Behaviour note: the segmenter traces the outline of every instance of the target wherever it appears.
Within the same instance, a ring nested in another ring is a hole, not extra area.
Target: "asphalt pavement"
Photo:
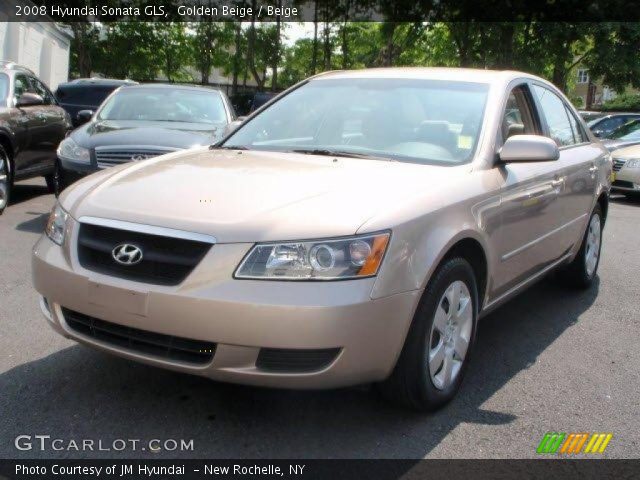
[[[614,435],[603,455],[610,458],[639,458],[640,437],[640,201],[613,198],[605,233],[598,280],[590,291],[574,292],[551,280],[545,280],[482,320],[473,359],[461,390],[453,403],[433,414],[417,414],[387,405],[367,386],[329,391],[282,391],[229,385],[129,362],[74,343],[52,332],[39,311],[37,294],[32,286],[30,266],[31,248],[39,236],[55,198],[47,194],[43,181],[36,180],[16,185],[12,203],[0,220],[0,458],[138,458],[495,458],[535,458],[538,443],[546,432],[609,432]],[[114,451],[115,440],[140,440],[139,449],[153,439],[193,442],[193,450],[174,450],[171,441],[159,450]],[[34,435],[49,435],[63,450],[40,449]],[[68,445],[71,441],[95,440],[94,451],[77,451]],[[18,451],[14,440],[21,435],[31,436],[32,448]],[[96,451],[100,439],[109,451]]]

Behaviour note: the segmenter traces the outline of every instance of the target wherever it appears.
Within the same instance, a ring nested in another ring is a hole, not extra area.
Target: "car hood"
[[[634,140],[622,140],[610,139],[608,140],[603,140],[602,143],[610,152],[629,146],[640,144],[640,139]]]
[[[209,145],[221,138],[225,130],[225,124],[210,124],[179,122],[121,121],[104,120],[102,121],[93,121],[75,130],[72,134],[73,141],[86,148],[94,148],[99,146],[148,145],[181,149],[190,148],[197,145]]]
[[[90,176],[66,191],[61,198],[62,206],[76,219],[89,216],[160,226],[212,235],[221,243],[319,238],[355,234],[364,222],[385,210],[405,204],[409,198],[432,196],[442,198],[441,191],[468,175],[471,166],[441,167],[411,164],[379,160],[351,159],[287,153],[221,150],[203,148],[161,156],[145,162],[116,167]]]

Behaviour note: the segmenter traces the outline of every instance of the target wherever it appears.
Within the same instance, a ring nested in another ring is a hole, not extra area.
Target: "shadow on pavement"
[[[156,456],[211,458],[423,458],[462,422],[485,424],[507,424],[516,419],[512,414],[484,409],[482,405],[516,375],[534,364],[538,356],[562,334],[595,301],[599,284],[584,292],[569,291],[546,280],[482,320],[476,349],[462,389],[451,404],[430,415],[401,410],[386,404],[366,387],[327,391],[291,391],[262,389],[223,384],[133,363],[79,346],[73,346],[0,374],[0,411],[4,412],[0,422],[6,440],[0,447],[0,456],[25,458],[65,456],[113,458],[114,452],[16,452],[12,440],[19,434],[45,434],[64,439],[102,439],[105,443],[117,438],[162,439],[194,439],[194,452],[165,452]],[[129,452],[125,457],[155,457],[150,452]]]
[[[49,193],[46,186],[30,183],[21,183],[19,182],[14,184],[11,191],[11,195],[9,207],[29,200],[37,196],[44,195],[48,195]]]
[[[640,206],[640,192],[639,194],[633,195],[612,194],[610,197],[610,200],[616,203],[620,204],[636,206]]]
[[[27,215],[31,215],[34,217],[29,220],[24,221],[16,226],[16,229],[20,231],[32,233],[43,233],[48,217],[48,213],[30,212],[26,212]]]

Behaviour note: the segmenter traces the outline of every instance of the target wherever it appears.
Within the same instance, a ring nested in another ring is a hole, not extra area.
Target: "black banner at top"
[[[52,21],[61,22],[98,21],[105,22],[122,20],[143,21],[182,21],[187,22],[210,21],[283,21],[332,22],[355,21],[413,22],[470,22],[529,22],[533,21],[600,22],[608,21],[623,22],[640,21],[640,0],[545,0],[541,1],[523,0],[498,1],[482,0],[3,0],[0,10],[0,21]]]

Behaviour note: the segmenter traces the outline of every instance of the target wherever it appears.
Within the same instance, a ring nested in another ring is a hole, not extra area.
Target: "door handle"
[[[565,182],[565,178],[563,177],[561,177],[561,178],[553,180],[551,183],[552,187],[555,188],[561,187],[563,186]]]

